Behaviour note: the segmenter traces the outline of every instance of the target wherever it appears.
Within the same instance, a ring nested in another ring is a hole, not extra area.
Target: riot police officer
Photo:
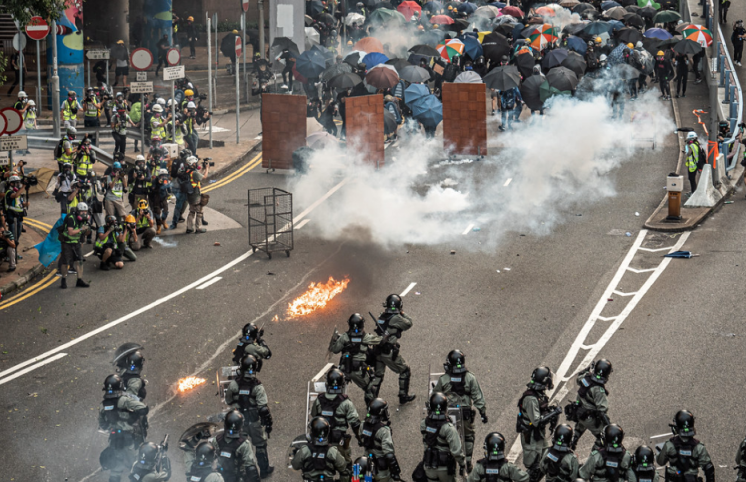
[[[576,382],[579,386],[577,400],[569,406],[575,409],[566,414],[569,420],[576,422],[574,438],[570,447],[574,450],[577,446],[577,442],[587,429],[598,439],[602,436],[603,428],[611,423],[608,417],[608,390],[606,386],[612,369],[611,363],[604,358],[594,363],[588,368],[582,371],[577,375]]]
[[[630,482],[658,482],[659,476],[656,470],[654,451],[649,447],[645,445],[642,445],[637,448],[631,458],[631,466],[634,477]]]
[[[326,480],[333,480],[335,473],[339,473],[342,480],[349,480],[350,474],[350,469],[343,456],[339,453],[338,446],[330,445],[330,425],[326,418],[316,415],[309,424],[310,435],[306,435],[307,443],[303,444],[294,452],[291,463],[293,469],[302,471],[303,481],[318,482]]]
[[[352,477],[358,477],[359,480],[368,480],[367,477],[369,477],[372,479],[375,473],[375,469],[374,465],[371,460],[367,457],[363,456],[356,459],[353,465],[352,470]]]
[[[736,458],[737,478],[736,482],[746,482],[746,438],[741,443],[736,454]]]
[[[486,436],[484,444],[484,450],[485,458],[478,460],[474,468],[468,476],[467,482],[527,482],[529,478],[528,474],[517,466],[507,461],[504,454],[505,446],[505,440],[502,434],[498,432],[492,432]]]
[[[666,482],[697,482],[699,467],[703,470],[706,482],[715,482],[715,469],[708,452],[704,445],[698,440],[694,438],[696,431],[694,427],[695,419],[693,414],[687,410],[680,410],[675,416],[671,427],[675,436],[666,441],[656,458],[657,463],[661,466],[669,465],[666,469]]]
[[[399,353],[400,346],[398,342],[404,332],[412,327],[412,319],[402,312],[403,306],[401,297],[395,293],[387,297],[383,305],[385,309],[377,321],[378,325],[376,331],[383,337],[376,350],[376,361],[374,378],[371,383],[371,389],[377,397],[385,374],[386,366],[399,376],[399,403],[403,404],[413,401],[417,396],[409,394],[411,370]]]
[[[248,323],[243,328],[242,335],[234,351],[233,362],[239,364],[244,355],[252,355],[258,360],[258,367],[257,372],[260,372],[263,364],[263,360],[271,358],[272,353],[263,338],[264,331],[259,329],[254,323]]]
[[[559,412],[547,421],[546,417],[551,417],[552,409],[549,405],[549,399],[545,391],[554,388],[552,371],[547,366],[540,366],[533,371],[526,390],[518,401],[517,431],[520,435],[523,452],[523,462],[529,474],[531,482],[539,481],[542,475],[539,465],[544,452],[549,445],[545,432],[546,426],[550,425],[550,433],[559,416]]]
[[[329,350],[333,353],[342,353],[339,364],[339,368],[345,375],[347,379],[351,380],[364,391],[364,400],[367,407],[375,396],[373,390],[371,373],[372,373],[371,363],[375,365],[373,350],[374,346],[380,343],[381,337],[371,334],[365,333],[364,326],[364,319],[359,313],[353,313],[348,320],[348,331],[341,334],[335,333],[330,341]]]
[[[541,476],[546,476],[546,482],[572,482],[577,478],[579,469],[579,464],[576,456],[570,447],[573,436],[573,429],[567,424],[560,424],[555,430],[553,434],[552,445],[545,453],[540,463]]]
[[[202,440],[195,448],[195,455],[194,460],[186,472],[188,482],[224,482],[224,479],[218,470],[214,463],[215,462],[216,448],[214,444],[207,440]]]
[[[142,443],[139,448],[137,459],[133,465],[129,476],[130,482],[164,482],[169,480],[171,476],[171,467],[167,456],[165,453],[166,447],[160,447],[153,442]]]
[[[141,401],[146,397],[146,380],[141,378],[144,361],[144,357],[141,352],[137,350],[127,356],[119,366],[122,370],[121,375],[127,394]]]
[[[430,397],[428,405],[428,416],[420,423],[420,430],[422,434],[424,447],[423,465],[428,481],[455,482],[456,478],[456,463],[459,467],[459,474],[464,476],[465,464],[465,457],[462,447],[460,435],[448,416],[448,399],[444,393],[434,390]]]
[[[466,460],[466,469],[468,473],[472,470],[472,457],[475,438],[474,420],[475,416],[475,408],[479,411],[482,423],[487,423],[486,405],[481,388],[476,378],[467,368],[465,362],[465,355],[459,350],[453,350],[448,354],[444,368],[446,373],[441,376],[433,389],[433,392],[443,392],[447,396],[450,407],[462,407],[462,421],[464,432],[464,449]]]
[[[119,482],[124,471],[130,469],[137,455],[137,448],[145,436],[138,430],[140,426],[147,427],[146,417],[149,409],[146,405],[125,395],[122,379],[119,375],[113,374],[107,377],[104,382],[104,398],[99,409],[99,427],[109,432],[109,445],[101,454],[100,459],[102,470],[110,470],[109,482]]]
[[[246,419],[244,426],[245,431],[249,436],[254,447],[258,464],[262,477],[266,477],[274,471],[274,467],[269,465],[267,449],[267,439],[272,430],[273,422],[268,405],[268,399],[263,385],[256,377],[258,363],[255,357],[251,355],[244,355],[237,371],[237,378],[230,383],[225,395],[226,404],[241,411]]]
[[[217,467],[225,482],[259,482],[260,478],[250,441],[243,436],[244,416],[239,410],[233,409],[226,414],[224,422],[224,430],[209,440],[217,449],[218,455]]]
[[[365,450],[366,457],[374,464],[376,473],[374,477],[375,482],[387,482],[392,479],[399,480],[401,471],[394,449],[387,402],[380,398],[375,398],[368,407],[367,415],[361,430],[362,445]]]
[[[347,463],[349,469],[352,464],[350,446],[350,437],[346,432],[349,424],[358,442],[362,441],[359,434],[361,424],[356,410],[353,403],[344,392],[346,383],[344,375],[338,368],[334,368],[327,373],[326,380],[326,393],[318,396],[312,405],[311,412],[312,417],[322,416],[330,424],[330,432],[328,438],[328,443],[336,447]]]
[[[623,444],[624,432],[618,424],[609,424],[603,430],[602,446],[592,451],[589,457],[579,469],[579,477],[596,482],[606,482],[631,481],[634,477],[631,467],[631,457]]]

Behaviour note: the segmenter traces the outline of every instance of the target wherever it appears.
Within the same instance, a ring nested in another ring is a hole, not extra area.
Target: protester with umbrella
[[[289,89],[292,93],[293,87],[293,81],[292,72],[296,62],[296,57],[297,53],[285,48],[280,56],[280,59],[285,61],[285,66],[282,72],[283,84],[281,87],[284,89]]]
[[[669,81],[673,74],[673,67],[670,61],[666,59],[663,51],[657,51],[654,69],[659,82],[661,93],[661,97],[665,100],[670,100],[671,97]]]
[[[522,99],[530,110],[532,116],[535,112],[539,112],[539,115],[544,115],[544,105],[540,95],[540,87],[546,80],[542,73],[540,67],[536,66],[532,75],[523,81],[520,89]]]
[[[435,96],[431,94],[420,99],[412,104],[411,107],[414,118],[424,126],[426,137],[434,137],[437,126],[443,119],[442,108],[442,103]]]
[[[681,97],[685,97],[688,77],[689,65],[689,60],[687,54],[677,54],[674,61],[676,75],[675,79],[676,83],[676,98],[680,98],[679,92],[681,92]]]

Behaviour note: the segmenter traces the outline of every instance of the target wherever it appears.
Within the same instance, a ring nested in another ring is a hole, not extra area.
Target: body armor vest
[[[240,446],[244,443],[245,439],[241,437],[233,439],[226,438],[223,433],[216,436],[216,440],[218,451],[218,469],[225,479],[226,481],[231,480],[235,480],[238,473],[238,461],[236,457],[236,452]]]
[[[614,482],[618,482],[620,478],[624,479],[624,475],[622,472],[621,463],[626,452],[626,449],[621,452],[608,452],[605,448],[598,451],[601,454],[604,465],[601,467],[595,467],[594,478],[605,479]]]
[[[110,424],[113,425],[120,421],[118,405],[119,400],[121,397],[121,395],[114,398],[105,398],[103,402],[103,406],[104,408],[106,421]]]
[[[126,387],[131,379],[136,378],[141,379],[141,376],[138,374],[123,373],[122,377],[124,386]],[[137,396],[140,400],[144,400],[146,396],[146,392],[145,381],[141,380],[141,385],[138,391]]]
[[[681,437],[676,436],[670,439],[675,448],[677,453],[676,458],[670,461],[671,465],[679,472],[685,472],[688,470],[698,468],[698,460],[693,457],[693,449],[700,443],[696,438],[691,438],[687,441],[684,441]]]
[[[578,396],[584,399],[589,403],[595,405],[592,399],[587,396],[589,391],[592,387],[596,386],[603,387],[608,396],[609,392],[606,388],[604,384],[599,382],[592,378],[592,374],[587,374],[581,382],[580,387],[578,390]]]
[[[566,455],[570,452],[561,452],[551,447],[547,452],[546,456],[549,461],[547,465],[547,476],[552,477],[558,477],[560,474],[562,461],[565,455]]]
[[[204,480],[211,474],[215,472],[211,466],[200,466],[195,463],[192,466],[191,470],[186,474],[186,478],[187,482],[200,482]]]
[[[483,466],[485,473],[480,480],[487,482],[501,482],[509,480],[501,476],[500,475],[500,471],[506,460],[496,461],[489,461],[485,458],[477,461],[477,463]]]
[[[145,476],[152,471],[149,469],[145,469],[141,467],[136,466],[132,468],[132,472],[129,476],[129,480],[132,482],[140,482]]]
[[[387,425],[380,421],[374,424],[370,423],[366,421],[363,425],[361,432],[361,436],[363,440],[363,445],[367,452],[373,449],[381,449],[380,444],[376,443],[375,436],[379,430]]]
[[[250,405],[250,402],[253,398],[252,393],[256,386],[261,385],[261,382],[255,378],[250,380],[242,379],[238,382],[239,393],[238,391],[238,402],[240,409],[244,414],[253,409],[255,410],[258,407]],[[255,422],[255,419],[250,419],[247,415],[247,420],[251,422]]]
[[[338,444],[347,429],[346,425],[343,426],[338,423],[335,416],[339,406],[349,397],[345,394],[339,394],[332,400],[321,394],[318,399],[321,410],[321,416],[325,418],[329,423],[331,428],[330,432],[329,441],[332,444]]]

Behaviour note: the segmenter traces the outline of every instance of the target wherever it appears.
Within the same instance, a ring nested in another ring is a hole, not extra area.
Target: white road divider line
[[[665,437],[669,437],[673,436],[672,433],[668,432],[670,433],[666,433],[653,436],[652,436],[648,438],[653,439]]]
[[[294,229],[299,230],[309,222],[310,222],[310,219],[304,219],[297,225],[296,225]]]
[[[503,185],[503,187],[506,187],[511,183],[512,179],[513,178],[508,178]]]
[[[406,296],[417,284],[416,282],[413,282],[409,284],[409,286],[399,295],[402,297]]]
[[[213,284],[221,280],[222,278],[223,277],[216,276],[210,280],[200,286],[199,286],[195,289],[199,290],[203,290]]]
[[[247,259],[253,255],[253,251],[248,251],[225,265],[192,283],[172,293],[100,327],[44,353],[10,368],[1,373],[0,376],[28,367],[28,370],[23,370],[24,374],[42,365],[29,366],[38,361],[59,353],[77,344],[133,318],[181,295],[203,284]],[[297,223],[304,217],[343,186],[351,177],[347,177],[334,186],[325,194],[295,218],[292,222]]]
[[[36,369],[53,362],[66,356],[66,353],[58,353],[57,355],[51,358],[48,358],[38,363],[5,378],[0,380],[0,386],[10,381]],[[8,372],[7,371],[2,373]]]
[[[472,223],[467,226],[467,227],[462,233],[462,235],[466,235],[471,231],[474,226],[474,224]]]

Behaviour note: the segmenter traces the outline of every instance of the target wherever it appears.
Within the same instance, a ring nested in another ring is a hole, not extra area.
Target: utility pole
[[[51,38],[53,58],[52,69],[52,83],[51,81],[52,99],[53,125],[54,137],[58,138],[61,136],[60,131],[60,94],[59,85],[58,66],[57,43],[57,24],[55,20],[52,20],[50,38]]]
[[[264,4],[263,0],[258,0],[259,16],[259,22],[258,26],[259,30],[259,39],[261,55],[261,59],[265,59],[265,44],[264,21]]]

